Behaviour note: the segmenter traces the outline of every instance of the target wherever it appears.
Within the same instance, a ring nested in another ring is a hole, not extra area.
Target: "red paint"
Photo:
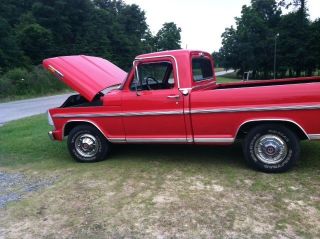
[[[91,123],[98,127],[109,140],[115,142],[124,142],[132,140],[155,139],[173,141],[177,138],[177,143],[189,143],[196,142],[202,139],[213,139],[208,143],[225,144],[232,143],[241,125],[250,121],[276,120],[290,122],[300,126],[309,135],[320,135],[320,77],[316,77],[263,81],[255,81],[227,84],[216,84],[216,77],[200,82],[194,82],[191,65],[193,57],[203,56],[209,58],[213,68],[213,61],[208,53],[197,51],[179,50],[146,54],[137,57],[134,66],[148,62],[170,61],[173,65],[175,85],[173,89],[140,91],[137,96],[135,91],[129,89],[130,84],[134,77],[134,67],[120,89],[114,90],[101,97],[104,106],[57,108],[49,110],[55,125],[54,137],[58,140],[63,140],[63,129],[68,122],[75,121],[83,121]],[[71,56],[72,57],[53,58],[44,61],[45,67],[52,66],[65,76],[61,79],[91,102],[97,93],[106,87],[120,83],[125,76],[124,72],[109,62],[98,58]],[[189,92],[186,96],[182,94],[182,89],[187,88]],[[209,113],[199,112],[209,109]],[[177,96],[177,98],[168,98],[168,96]],[[273,85],[277,82],[281,85]],[[61,114],[65,118],[60,118]]]
[[[56,75],[60,78],[61,77],[62,81],[68,85],[73,89],[78,92],[88,100],[91,101],[95,96],[98,93],[109,86],[122,83],[125,78],[127,74],[121,69],[110,62],[101,58],[95,57],[86,56],[80,55],[82,56],[69,56],[50,58],[43,61],[43,66]],[[59,77],[60,72],[62,75]]]

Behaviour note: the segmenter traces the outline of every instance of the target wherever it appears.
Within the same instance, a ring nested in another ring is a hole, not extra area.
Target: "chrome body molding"
[[[126,141],[128,143],[184,143],[188,142],[186,138],[127,138]]]
[[[236,108],[227,108],[207,109],[203,109],[191,110],[192,115],[193,114],[199,114],[218,113],[227,113],[246,112],[250,112],[269,111],[281,111],[300,110],[315,110],[320,109],[320,105],[296,105],[294,106],[281,106],[261,107],[256,107]]]
[[[308,136],[310,140],[320,140],[320,134],[309,134]]]
[[[292,123],[298,127],[304,134],[307,138],[308,139],[310,140],[310,138],[309,136],[301,125],[296,122],[292,120],[280,118],[272,118],[266,119],[268,118],[264,119],[259,118],[257,119],[253,119],[245,121],[239,126],[237,130],[236,135],[237,136],[241,127],[246,124],[248,123],[255,122],[267,121],[280,122],[287,122]]]
[[[88,123],[92,125],[98,129],[101,133],[103,135],[104,135],[107,140],[109,140],[109,136],[108,138],[107,136],[100,128],[97,124],[89,120],[84,120],[80,119],[82,120],[69,120],[63,125],[62,132],[62,136],[65,137],[65,128],[67,124],[74,122],[83,122]]]
[[[233,138],[194,138],[194,142],[197,143],[232,143],[236,140]]]
[[[109,141],[112,143],[126,143],[126,139],[124,138],[109,138]]]
[[[93,113],[87,114],[89,113],[83,114],[57,114],[52,117],[57,118],[92,118],[111,117],[117,117],[124,116],[122,117],[139,116],[152,116],[171,115],[183,115],[183,110],[178,110],[180,111],[162,111],[154,112],[150,111],[146,112],[138,112],[118,113]]]
[[[320,105],[297,105],[295,106],[285,106],[263,107],[257,107],[235,108],[227,108],[209,109],[185,110],[186,113],[197,114],[223,113],[251,112],[277,111],[303,110],[316,110],[320,109]],[[88,118],[111,117],[118,117],[123,116],[121,117],[140,116],[150,116],[173,115],[182,115],[184,114],[183,110],[178,110],[176,111],[155,111],[137,112],[133,112],[121,113],[123,112],[115,113],[95,113],[73,114],[56,114],[51,117],[55,118]]]

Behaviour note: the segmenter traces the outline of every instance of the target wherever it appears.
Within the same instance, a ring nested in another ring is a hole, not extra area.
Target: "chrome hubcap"
[[[259,138],[255,143],[254,148],[254,152],[257,158],[261,161],[266,164],[276,164],[284,160],[287,155],[288,151],[288,148],[286,142],[280,137],[276,135],[270,134],[266,135],[264,135]]]
[[[82,156],[87,158],[92,157],[96,154],[99,147],[99,143],[96,138],[93,135],[89,134],[82,134],[77,137],[75,141],[75,148],[77,152],[78,153]]]

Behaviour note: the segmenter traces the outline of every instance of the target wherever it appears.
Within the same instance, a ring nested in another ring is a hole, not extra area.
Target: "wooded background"
[[[227,68],[239,69],[240,76],[247,71],[253,71],[252,79],[264,79],[273,77],[274,66],[275,44],[277,44],[276,53],[276,78],[299,76],[310,76],[314,74],[318,74],[317,70],[320,68],[320,20],[319,18],[314,21],[309,20],[308,15],[308,5],[307,0],[252,0],[250,6],[243,6],[240,17],[236,17],[236,25],[226,29],[222,36],[222,46],[219,52],[214,52],[213,55],[216,60],[217,65]],[[290,11],[284,15],[284,11]]]
[[[119,0],[3,0],[0,3],[0,99],[18,95],[39,95],[57,92],[66,88],[41,68],[40,64],[43,59],[56,56],[82,54],[97,56],[108,59],[128,72],[135,56],[143,53],[181,48],[181,29],[173,22],[164,23],[162,28],[153,36],[146,21],[145,13],[138,5],[126,3]],[[228,27],[222,35],[222,46],[219,51],[212,54],[218,67],[236,69],[241,78],[243,72],[252,71],[252,79],[265,79],[273,77],[274,67],[274,62],[276,58],[276,77],[278,78],[319,74],[320,64],[320,20],[311,21],[308,17],[308,0],[251,0],[251,4],[242,6],[241,16],[236,18],[235,26]],[[274,48],[277,43],[276,56]]]
[[[156,35],[152,35],[146,22],[145,13],[140,7],[134,4],[127,4],[120,0],[2,0],[0,4],[0,98],[8,97],[12,95],[30,95],[45,94],[62,90],[64,86],[43,71],[39,65],[43,59],[56,56],[83,54],[102,57],[108,59],[123,69],[128,71],[135,56],[142,53],[180,48],[181,39],[180,35],[181,29],[172,22],[165,23]]]

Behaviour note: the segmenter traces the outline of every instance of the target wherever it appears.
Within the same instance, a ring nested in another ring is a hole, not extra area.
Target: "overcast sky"
[[[164,22],[175,22],[178,26],[182,28],[182,48],[195,49],[208,51],[210,53],[220,48],[221,44],[221,35],[224,31],[225,28],[235,24],[234,16],[240,16],[242,5],[250,3],[250,0],[169,0],[124,0],[125,2],[130,4],[134,3],[140,6],[146,13],[147,22],[153,34],[156,34]],[[320,0],[308,0],[308,4],[310,17],[313,20],[320,17]]]

